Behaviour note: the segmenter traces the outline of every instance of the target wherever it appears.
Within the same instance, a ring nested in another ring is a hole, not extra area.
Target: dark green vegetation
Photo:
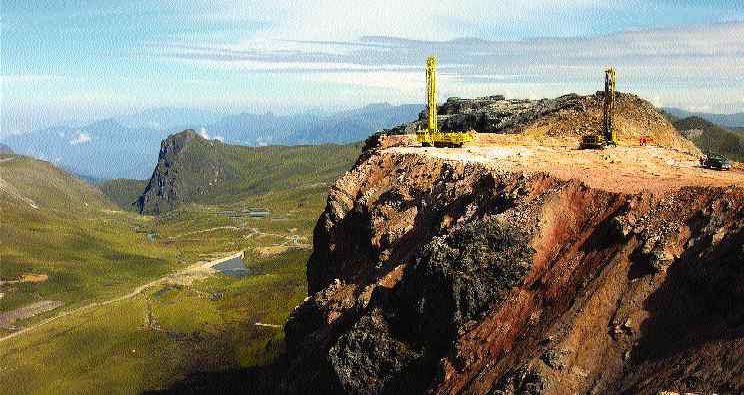
[[[209,144],[188,149],[195,166],[216,163],[220,172],[231,173],[231,183],[210,196],[198,196],[155,218],[121,210],[107,198],[126,204],[135,189],[133,180],[115,180],[100,186],[106,193],[44,162],[20,156],[0,155],[0,258],[2,265],[0,280],[13,282],[0,285],[2,313],[44,300],[63,301],[65,306],[14,322],[16,329],[43,324],[0,343],[0,394],[13,387],[13,393],[86,393],[129,392],[168,388],[197,371],[219,371],[266,365],[283,346],[282,326],[291,311],[306,295],[305,264],[310,253],[313,226],[325,203],[329,183],[352,164],[358,153],[358,145],[317,147],[271,147],[252,149],[221,144],[216,151]],[[202,268],[205,262],[243,250],[251,275],[241,278],[230,277]],[[28,274],[49,276],[41,282],[15,282]],[[250,216],[255,207],[269,213],[265,217]],[[0,328],[0,338],[13,331]],[[48,323],[43,320],[62,314],[60,318]]]
[[[717,125],[698,117],[690,117],[675,121],[673,125],[705,153],[712,153],[721,154],[733,160],[740,161],[744,161],[744,135],[740,134],[721,126]]]
[[[170,211],[179,204],[188,202],[220,204],[238,200],[242,197],[258,195],[271,191],[301,188],[320,183],[330,183],[340,174],[350,168],[361,148],[361,144],[340,145],[247,147],[225,144],[218,141],[205,139],[190,129],[169,137],[163,142],[157,166],[138,204],[141,213],[156,214]]]
[[[142,192],[145,188],[147,184],[147,180],[118,179],[114,179],[103,182],[97,186],[106,197],[122,209],[130,211],[137,211],[137,207],[136,202]]]

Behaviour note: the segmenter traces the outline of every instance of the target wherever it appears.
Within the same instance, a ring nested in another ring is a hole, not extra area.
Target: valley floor
[[[18,265],[18,276],[4,270],[2,280],[7,280],[0,290],[12,296],[12,304],[3,304],[3,313],[26,309],[40,298],[70,301],[26,317],[14,316],[10,328],[0,329],[0,394],[53,393],[137,393],[168,388],[198,372],[228,370],[261,365],[270,362],[283,346],[282,327],[291,310],[306,296],[305,263],[309,257],[312,228],[325,201],[327,184],[292,190],[276,191],[217,206],[189,204],[160,217],[140,217],[106,208],[99,213],[132,251],[162,256],[168,263],[159,267],[160,272],[144,271],[140,276],[119,280],[111,290],[105,286],[118,276],[114,265],[95,280],[104,284],[102,291],[91,294],[78,292],[76,287],[63,287],[66,293],[55,293],[59,279],[53,259],[46,266]],[[244,256],[246,276],[233,276],[220,272],[220,263]],[[237,215],[246,207],[263,207],[271,214],[260,218]],[[49,273],[39,282],[19,282],[42,277],[29,277],[27,273]],[[135,253],[126,262],[138,260]]]
[[[169,274],[165,276],[136,287],[130,292],[122,296],[100,302],[94,302],[72,310],[63,311],[44,320],[11,333],[3,337],[0,337],[0,343],[7,340],[26,334],[60,318],[75,314],[79,314],[92,308],[106,306],[121,301],[132,298],[142,293],[151,288],[165,284],[178,283],[190,283],[199,278],[205,278],[216,272],[213,267],[231,259],[243,257],[244,251],[236,253],[225,257],[202,263],[197,263],[175,273]],[[15,319],[20,319],[31,318],[39,313],[23,314],[23,310],[27,310],[30,308],[25,306],[4,314],[12,315],[15,312],[17,312]],[[40,304],[52,304],[48,310],[42,308],[40,312],[50,311],[62,306],[62,303],[46,302],[39,302],[32,305],[33,306]]]

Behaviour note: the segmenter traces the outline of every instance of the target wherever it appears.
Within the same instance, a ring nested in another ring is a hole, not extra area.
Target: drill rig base
[[[453,148],[457,148],[462,147],[465,143],[475,140],[475,132],[444,132],[438,131],[433,133],[425,130],[416,132],[416,141],[422,143],[423,148],[433,146],[437,148],[442,148],[446,147]]]

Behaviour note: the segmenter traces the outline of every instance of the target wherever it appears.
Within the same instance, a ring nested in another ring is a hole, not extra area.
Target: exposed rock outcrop
[[[472,161],[447,160],[421,151],[415,154],[387,148],[391,141],[384,135],[370,140],[355,167],[332,186],[326,208],[315,229],[313,254],[307,265],[309,297],[293,312],[285,328],[288,354],[280,392],[359,393],[619,393],[655,393],[661,390],[734,393],[744,391],[744,230],[744,187],[682,186],[655,193],[605,189],[543,172],[507,169]]]
[[[162,141],[157,164],[149,181],[142,195],[138,198],[137,203],[140,213],[145,214],[160,214],[173,209],[178,204],[185,201],[194,200],[199,196],[206,195],[212,190],[216,190],[231,178],[235,178],[228,174],[226,164],[219,148],[225,144],[218,141],[205,139],[191,129],[172,135]]]
[[[599,133],[602,129],[604,93],[599,91],[595,95],[583,96],[571,94],[552,99],[531,100],[521,99],[508,99],[500,95],[472,99],[450,98],[438,108],[438,120],[440,128],[445,131],[463,131],[474,130],[480,133],[512,134],[519,133],[529,137],[571,139],[578,140],[581,136]],[[629,144],[637,145],[640,137],[645,136],[651,139],[657,145],[699,154],[697,148],[689,141],[683,138],[670,122],[649,102],[631,94],[618,93],[616,100],[616,125],[620,141]],[[416,121],[392,129],[386,132],[392,134],[412,133],[426,123],[427,113],[423,110]]]
[[[298,146],[275,146],[255,147],[227,144],[215,139],[206,139],[191,129],[171,136],[162,142],[158,163],[144,192],[137,202],[140,211],[147,214],[159,214],[172,210],[181,203],[209,204],[226,203],[271,192],[301,188],[316,187],[329,184],[340,174],[349,169],[359,155],[359,144],[337,145],[333,144]]]

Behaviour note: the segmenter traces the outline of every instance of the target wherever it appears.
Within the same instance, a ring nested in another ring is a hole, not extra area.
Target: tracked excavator
[[[441,131],[438,126],[437,113],[436,69],[437,65],[437,61],[435,56],[431,56],[427,59],[426,70],[427,92],[427,129],[419,129],[416,133],[416,140],[426,147],[434,146],[438,148],[445,147],[462,147],[464,143],[474,140],[474,132],[469,132]]]
[[[581,149],[603,149],[609,146],[616,146],[618,142],[617,135],[614,125],[614,117],[616,90],[616,70],[610,66],[605,72],[604,106],[603,107],[603,129],[602,133],[584,136],[580,146]]]

